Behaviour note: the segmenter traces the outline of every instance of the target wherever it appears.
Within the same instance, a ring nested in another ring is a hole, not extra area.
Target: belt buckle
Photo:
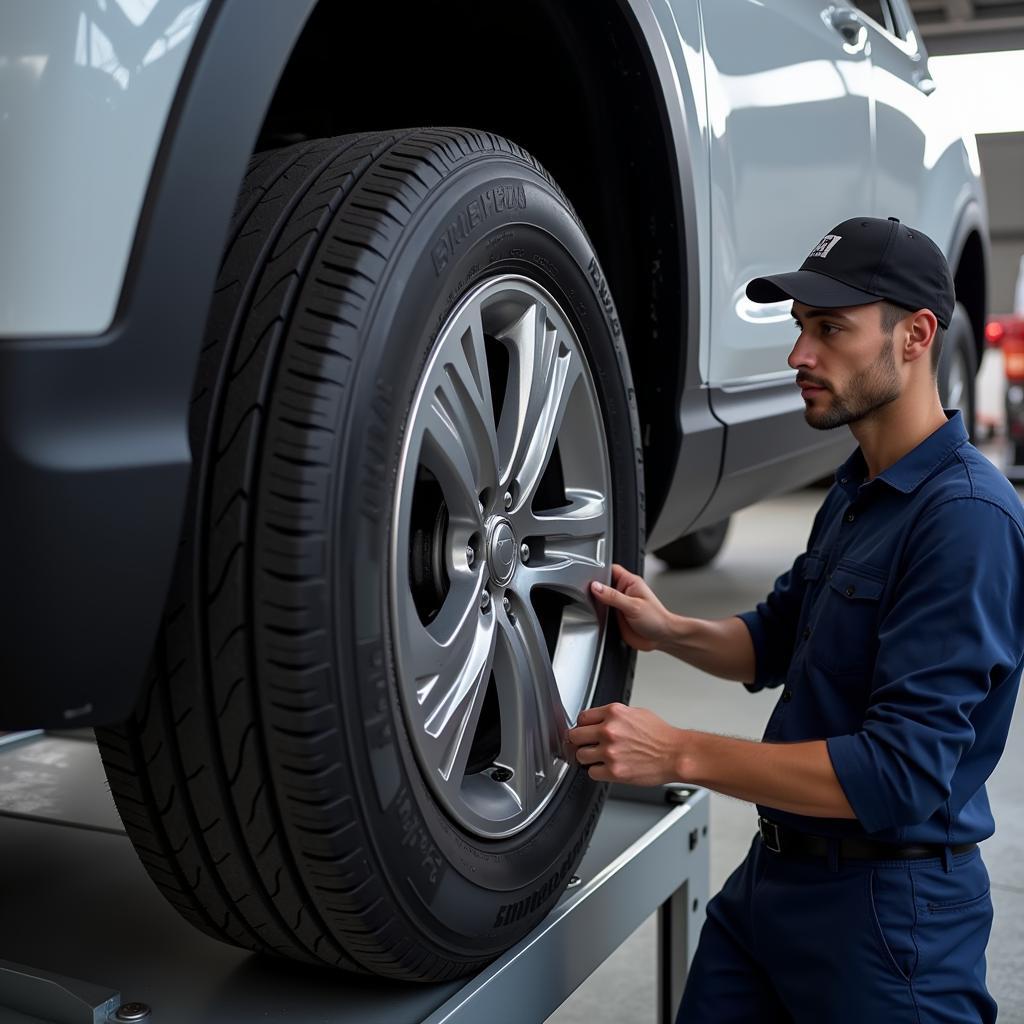
[[[759,816],[758,821],[759,832],[762,840],[770,851],[777,853],[781,853],[780,833],[778,825],[764,818]]]

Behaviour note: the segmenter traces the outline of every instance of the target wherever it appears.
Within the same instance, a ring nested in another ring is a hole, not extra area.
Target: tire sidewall
[[[598,392],[607,440],[614,500],[612,556],[630,568],[639,568],[642,540],[641,484],[637,419],[621,329],[591,244],[570,210],[542,176],[498,154],[451,174],[411,220],[379,286],[366,324],[367,340],[357,370],[336,495],[337,549],[358,552],[358,561],[335,560],[338,678],[348,681],[339,695],[348,729],[349,763],[362,795],[362,812],[382,869],[410,914],[443,945],[476,955],[505,948],[549,910],[581,858],[595,827],[605,791],[576,766],[537,820],[521,833],[506,840],[486,841],[462,831],[438,806],[415,760],[401,707],[391,633],[388,585],[392,513],[404,432],[415,393],[437,336],[460,297],[485,280],[508,272],[524,275],[551,292],[576,330]],[[613,617],[609,620],[593,705],[627,699],[635,655],[624,643]],[[490,189],[507,197],[506,209],[480,218],[481,199]]]

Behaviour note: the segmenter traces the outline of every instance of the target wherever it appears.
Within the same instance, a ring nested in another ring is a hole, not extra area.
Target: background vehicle
[[[562,731],[583,706],[628,698],[633,656],[586,595],[589,579],[607,579],[612,560],[639,570],[646,533],[653,550],[722,522],[739,507],[822,476],[848,454],[849,437],[812,432],[785,360],[793,339],[788,308],[753,306],[743,295],[749,278],[799,263],[824,229],[857,211],[897,215],[935,237],[952,261],[960,300],[943,355],[968,393],[985,317],[985,207],[972,143],[949,129],[903,1],[822,10],[808,0],[772,5],[595,0],[482,7],[462,2],[389,7],[267,0],[108,2],[77,11],[23,3],[0,15],[13,83],[4,152],[25,162],[25,174],[5,176],[0,359],[0,473],[15,500],[1,503],[4,573],[0,727],[96,725],[113,795],[150,875],[185,916],[210,933],[250,948],[403,978],[438,979],[473,970],[528,931],[552,906],[584,850],[604,795],[561,751]]]
[[[1006,453],[1005,472],[1012,481],[1024,477],[1024,393],[1024,317],[1014,314],[989,316],[985,333],[988,344],[1002,350],[1005,383],[1004,406],[1005,411]]]

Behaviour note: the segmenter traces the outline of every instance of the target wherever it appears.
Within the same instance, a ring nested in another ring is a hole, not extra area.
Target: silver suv
[[[634,657],[587,591],[616,561],[639,571],[645,542],[675,566],[711,559],[730,513],[767,495],[821,478],[848,454],[849,437],[810,430],[786,357],[794,338],[787,306],[754,306],[743,293],[749,278],[798,264],[824,231],[853,214],[895,215],[931,235],[949,256],[959,299],[940,367],[946,400],[973,416],[972,384],[985,322],[987,219],[974,144],[953,127],[904,0],[825,6],[818,0],[521,0],[515,3],[346,4],[325,0],[15,0],[1,9],[0,457],[2,566],[0,728],[93,725],[123,821],[155,883],[198,928],[243,947],[399,978],[438,980],[474,970],[520,938],[552,907],[584,852],[605,793],[563,755],[563,732],[583,707],[628,698]]]

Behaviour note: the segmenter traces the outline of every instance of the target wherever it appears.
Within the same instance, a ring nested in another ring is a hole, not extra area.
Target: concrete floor
[[[712,619],[753,608],[771,589],[775,579],[804,550],[814,515],[827,492],[812,488],[764,501],[736,515],[721,553],[710,568],[671,573],[661,561],[649,555],[645,577],[664,603],[677,612]],[[988,786],[998,831],[983,847],[992,882],[995,917],[988,958],[988,987],[999,1004],[1000,1024],[1024,1024],[1024,978],[1019,967],[1024,946],[1024,791],[1019,782],[1024,772],[1024,711],[1018,702],[1005,753]],[[632,704],[649,707],[676,725],[754,739],[759,738],[778,694],[767,690],[753,695],[737,684],[716,679],[664,654],[640,654]],[[549,1019],[549,1024],[629,1024],[655,1021],[655,929],[652,917]],[[711,807],[711,889],[714,894],[746,852],[755,829],[756,813],[752,805],[713,793]],[[998,444],[979,446],[999,466],[1001,456]]]

